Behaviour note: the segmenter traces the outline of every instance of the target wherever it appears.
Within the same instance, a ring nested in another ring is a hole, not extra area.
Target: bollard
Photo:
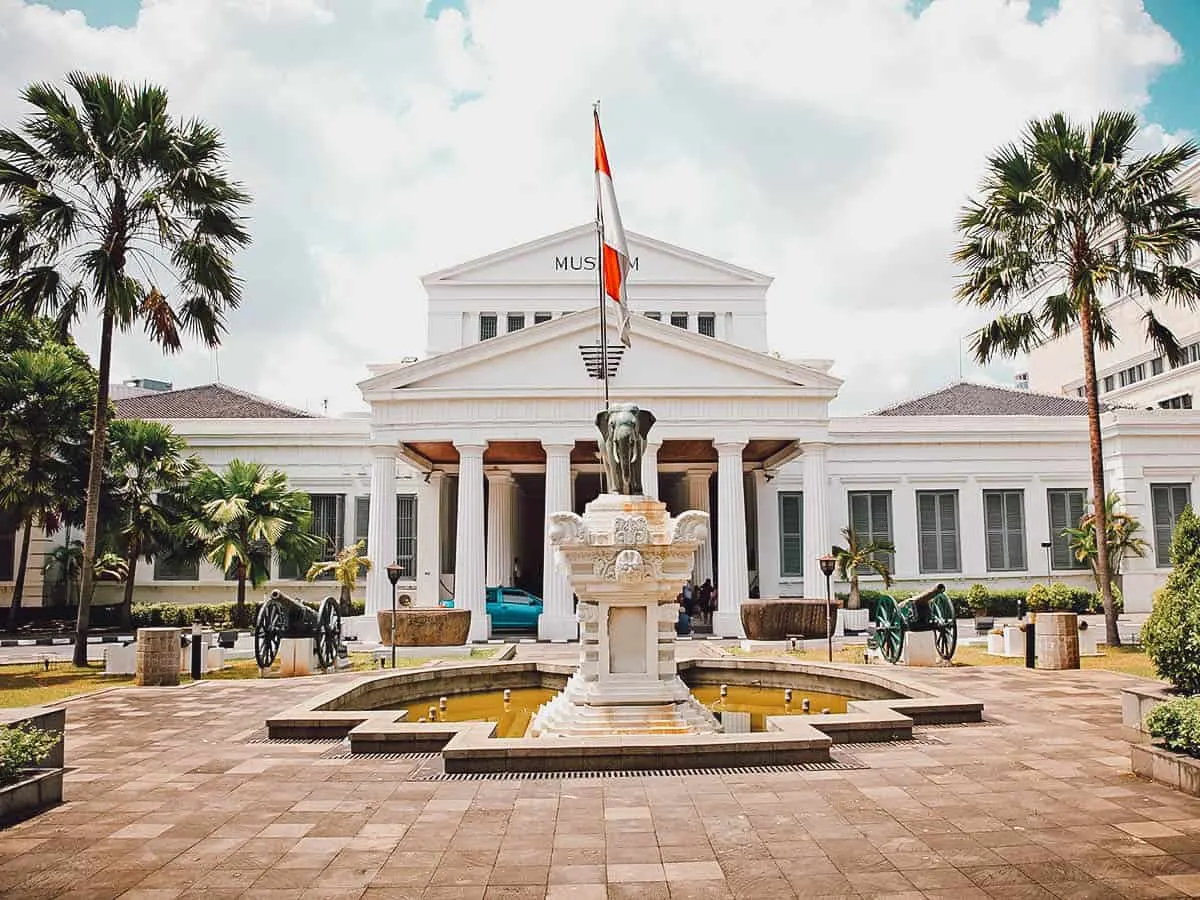
[[[199,624],[194,623],[192,627],[191,646],[191,676],[193,680],[200,680],[202,677],[203,667],[202,663],[203,645],[200,632],[201,628]]]
[[[1025,667],[1031,669],[1035,668],[1036,653],[1035,630],[1035,623],[1032,619],[1025,624]]]

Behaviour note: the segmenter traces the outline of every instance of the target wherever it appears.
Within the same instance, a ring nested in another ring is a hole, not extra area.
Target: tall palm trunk
[[[857,576],[852,576],[850,580],[849,592],[847,606],[848,609],[855,610],[861,608],[861,597],[859,587],[859,582]]]
[[[90,608],[94,587],[94,565],[96,553],[101,482],[104,466],[105,444],[107,433],[107,415],[114,315],[110,303],[106,303],[103,316],[98,374],[99,381],[94,416],[94,423],[86,500],[81,581],[73,662],[76,667],[87,667],[87,642],[90,619]]]
[[[234,613],[234,626],[239,628],[244,627],[248,624],[246,614],[245,600],[246,594],[246,581],[247,573],[245,564],[239,561],[237,571],[237,584],[236,605]]]
[[[135,584],[136,571],[140,549],[136,541],[131,540],[126,561],[127,575],[124,590],[124,595],[118,623],[121,628],[132,628],[132,603]]]
[[[1083,357],[1085,369],[1085,388],[1088,411],[1089,437],[1094,519],[1097,552],[1096,571],[1106,622],[1106,639],[1109,647],[1121,646],[1112,592],[1108,553],[1106,496],[1102,449],[1102,442],[1094,348],[1094,339],[1092,317],[1092,297],[1085,293],[1081,301],[1080,329],[1083,342]]]
[[[7,625],[7,630],[11,633],[15,633],[18,626],[19,613],[22,603],[33,523],[33,518],[31,514],[24,523],[21,549]]]

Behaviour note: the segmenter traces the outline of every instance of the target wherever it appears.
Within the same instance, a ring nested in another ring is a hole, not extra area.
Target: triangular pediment
[[[531,397],[547,391],[585,392],[599,390],[599,380],[589,377],[581,347],[598,345],[596,313],[579,312],[376,375],[360,384],[365,399],[399,398],[397,392],[449,392],[487,390],[509,396],[527,392]],[[841,384],[840,379],[823,372],[637,316],[633,317],[631,347],[623,350],[611,386],[616,396],[684,392],[717,394],[785,391],[834,397]],[[617,343],[616,327],[610,327],[609,346]]]
[[[595,224],[589,223],[426,275],[421,279],[427,288],[440,285],[493,284],[596,283],[597,237]],[[766,286],[772,282],[770,277],[633,232],[627,232],[632,268],[630,283]]]

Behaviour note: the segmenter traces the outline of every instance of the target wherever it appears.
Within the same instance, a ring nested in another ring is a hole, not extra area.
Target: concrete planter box
[[[1192,796],[1200,796],[1200,759],[1170,750],[1156,744],[1133,744],[1131,748],[1131,768],[1136,775],[1148,778]]]
[[[27,818],[54,805],[62,802],[63,778],[63,768],[26,770],[19,781],[0,787],[0,823],[11,824]]]
[[[1122,688],[1122,723],[1126,739],[1138,743],[1149,743],[1150,737],[1145,726],[1146,717],[1156,706],[1179,696],[1170,684],[1163,682],[1146,682],[1135,686]]]

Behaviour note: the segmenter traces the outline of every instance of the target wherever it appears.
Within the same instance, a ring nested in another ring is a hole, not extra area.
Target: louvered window
[[[891,491],[861,491],[848,493],[850,521],[860,547],[875,542],[892,542]],[[876,560],[887,563],[890,569],[894,569],[892,553],[880,552],[875,555]],[[864,567],[859,570],[859,574],[868,574],[871,570]]]
[[[479,331],[480,341],[487,340],[496,337],[498,328],[497,316],[494,314],[481,314],[479,320]]]
[[[780,574],[785,577],[803,577],[803,492],[778,492],[779,512],[780,552]]]
[[[524,329],[526,320],[524,313],[509,313],[507,316],[507,331],[512,332]]]
[[[689,326],[689,315],[685,312],[673,312],[670,316],[670,324],[672,325],[686,330]]]
[[[698,333],[710,337],[715,337],[715,315],[711,313],[700,313],[697,318]]]
[[[396,523],[397,545],[396,561],[400,568],[402,578],[415,578],[417,549],[417,499],[415,495],[397,495],[397,518]]]
[[[944,573],[960,571],[957,491],[917,492],[918,521],[920,548],[919,564],[921,573]]]
[[[1023,492],[1019,490],[1005,491],[984,491],[987,569],[991,571],[1019,571],[1025,569],[1025,540],[1023,506]]]
[[[312,513],[312,519],[309,532],[319,537],[321,542],[317,561],[331,561],[344,546],[345,526],[345,496],[338,494],[311,494],[310,498]],[[305,575],[293,561],[280,559],[279,578],[287,580],[299,580]],[[332,580],[334,576],[331,572],[320,575],[319,580]]]
[[[1064,532],[1068,528],[1078,528],[1087,506],[1087,491],[1082,489],[1055,489],[1047,491],[1049,514],[1049,521],[1052,546],[1051,557],[1051,567],[1056,570],[1074,570],[1087,568],[1087,563],[1077,559],[1071,548],[1069,539]]]
[[[551,320],[553,314],[546,312],[541,312],[539,313],[534,313],[534,324],[540,324]]]
[[[1156,566],[1166,567],[1171,565],[1170,548],[1175,524],[1184,508],[1190,504],[1190,484],[1156,484],[1151,486],[1155,544]]]

